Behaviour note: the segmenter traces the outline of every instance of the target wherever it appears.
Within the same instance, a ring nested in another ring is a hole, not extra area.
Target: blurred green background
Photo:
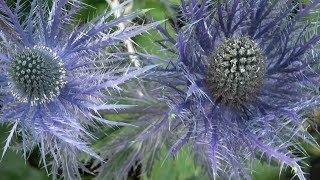
[[[163,149],[161,156],[155,164],[150,180],[186,180],[199,179],[204,180],[209,179],[203,172],[203,170],[193,164],[192,154],[185,148],[177,156],[176,160],[166,156],[167,154],[167,150]],[[32,153],[26,162],[23,158],[22,152],[15,152],[11,149],[9,149],[0,164],[0,180],[44,180],[52,178],[47,176],[45,171],[39,164],[39,158],[37,153]],[[143,9],[152,8],[154,9],[146,13],[148,17],[157,20],[170,19],[174,12],[173,4],[178,4],[179,0],[134,0],[133,10],[136,9]],[[285,179],[291,179],[293,175],[290,168],[285,169],[279,174],[280,168],[275,164],[270,165],[266,164],[261,164],[258,160],[254,164],[253,179],[260,180]],[[305,161],[311,166],[305,171],[309,173],[306,178],[314,180],[320,179],[320,151],[309,146],[305,146],[306,150],[312,156]],[[150,37],[157,37],[157,32],[150,32],[151,36],[139,36],[134,39],[138,44],[150,53],[159,53],[150,39]],[[98,13],[100,13],[109,7],[105,0],[85,0],[85,2],[95,7]],[[9,133],[10,128],[3,125],[0,129],[0,138],[1,146],[4,147],[6,137]],[[132,180],[141,179],[147,179],[146,176],[139,174],[138,170],[131,172],[127,177]],[[80,19],[86,19],[97,13],[87,9],[82,11],[79,16]],[[319,134],[315,132],[311,132],[319,142]],[[86,179],[92,179],[90,178],[83,177]],[[304,2],[308,3],[307,0]]]

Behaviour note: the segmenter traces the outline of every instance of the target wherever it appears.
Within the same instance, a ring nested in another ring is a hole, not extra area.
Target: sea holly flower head
[[[247,37],[240,37],[238,38],[230,39],[224,42],[218,47],[216,49],[208,59],[207,73],[205,80],[208,85],[208,91],[212,93],[213,96],[221,98],[221,103],[227,106],[236,106],[240,107],[250,101],[255,95],[261,86],[265,69],[264,58],[261,50],[254,41]]]
[[[294,170],[294,175],[304,180],[303,160],[306,155],[300,141],[301,139],[312,145],[317,147],[316,141],[305,131],[306,122],[313,108],[317,107],[319,100],[318,88],[319,84],[319,54],[315,46],[320,40],[314,21],[309,15],[317,12],[316,8],[320,5],[318,1],[312,1],[308,4],[304,4],[300,1],[290,2],[282,0],[269,1],[247,0],[243,1],[237,0],[216,1],[206,0],[182,0],[180,5],[181,13],[174,21],[175,37],[166,28],[158,28],[166,38],[159,42],[168,52],[169,62],[165,68],[158,68],[157,74],[162,73],[163,78],[149,77],[153,82],[159,82],[164,88],[161,98],[161,102],[166,102],[169,108],[167,116],[147,127],[152,134],[158,131],[159,127],[166,125],[171,133],[175,132],[179,138],[169,151],[174,156],[186,143],[191,142],[198,157],[200,156],[204,165],[210,169],[211,175],[223,178],[251,179],[252,161],[257,157],[265,159],[269,162],[276,160],[282,167],[289,166]],[[144,133],[142,137],[146,137],[148,133]]]
[[[62,0],[48,1],[34,0],[26,2],[17,1],[11,2],[0,0],[0,19],[1,23],[0,34],[1,41],[0,46],[0,122],[13,124],[4,149],[6,151],[15,132],[21,135],[25,159],[27,152],[37,146],[40,150],[43,164],[47,168],[50,164],[54,178],[62,172],[62,176],[69,179],[80,178],[78,168],[86,169],[81,163],[79,153],[85,152],[99,160],[103,159],[87,146],[95,138],[89,131],[87,127],[97,127],[97,123],[104,123],[113,126],[120,126],[129,124],[105,120],[99,113],[100,110],[115,110],[131,107],[127,105],[122,105],[115,100],[117,96],[122,89],[121,84],[140,75],[153,67],[151,66],[136,68],[131,65],[129,54],[124,49],[122,43],[134,36],[142,33],[158,24],[138,25],[134,24],[125,28],[118,28],[119,23],[128,22],[139,15],[140,11],[114,17],[115,11],[120,11],[130,1],[126,1],[111,10],[107,11],[87,22],[78,22],[75,18],[81,9],[90,7],[78,0]],[[47,164],[47,158],[52,159],[51,163]],[[115,90],[115,95],[111,92]]]
[[[11,77],[12,81],[12,94],[19,100],[26,103],[29,101],[34,105],[51,101],[60,94],[60,89],[65,85],[66,72],[63,66],[64,64],[57,54],[55,54],[50,49],[43,47],[34,46],[33,48],[25,48],[22,52],[18,52],[13,58],[10,67],[9,77]]]

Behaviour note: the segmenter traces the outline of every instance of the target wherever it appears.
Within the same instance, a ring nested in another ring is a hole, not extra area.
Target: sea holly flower
[[[130,1],[126,1],[109,11],[104,13],[85,23],[76,21],[75,17],[81,8],[91,8],[78,0],[64,0],[48,1],[34,0],[27,3],[16,1],[10,7],[5,0],[0,0],[0,18],[1,22],[0,33],[1,42],[0,49],[0,119],[1,123],[8,123],[14,125],[8,137],[4,151],[8,148],[14,132],[21,135],[25,159],[28,151],[38,146],[40,150],[43,164],[47,167],[47,158],[52,159],[50,163],[54,178],[62,168],[62,177],[70,179],[81,178],[77,168],[85,168],[79,160],[79,152],[85,152],[98,159],[103,159],[87,146],[94,137],[89,131],[88,127],[96,127],[97,123],[103,123],[113,126],[121,126],[129,124],[118,122],[108,121],[99,115],[99,110],[115,110],[130,107],[129,105],[123,105],[115,101],[115,97],[122,89],[121,84],[149,70],[152,66],[141,68],[135,68],[131,66],[129,54],[122,50],[122,42],[151,28],[159,23],[144,25],[134,25],[120,29],[116,27],[119,23],[129,21],[139,15],[140,11],[114,18],[113,15],[115,11],[120,11]],[[115,95],[111,92],[115,90]]]
[[[181,14],[174,25],[176,32],[176,37],[166,29],[159,27],[160,32],[166,37],[160,43],[167,51],[171,59],[165,68],[158,68],[156,75],[162,74],[162,78],[149,76],[149,80],[160,83],[162,88],[161,101],[167,103],[169,108],[165,117],[152,119],[153,122],[146,125],[146,131],[139,135],[138,140],[146,140],[161,130],[165,127],[169,128],[165,135],[171,134],[171,140],[178,136],[179,138],[169,151],[174,156],[188,142],[192,143],[193,149],[205,166],[209,165],[211,175],[223,178],[251,179],[252,163],[256,157],[265,159],[269,162],[276,160],[282,168],[288,165],[300,179],[305,179],[302,164],[306,154],[299,140],[303,140],[316,147],[316,143],[306,130],[306,120],[311,110],[318,105],[319,97],[318,91],[319,83],[318,67],[319,63],[319,56],[318,51],[314,46],[318,43],[320,38],[313,20],[304,18],[316,11],[319,1],[312,1],[308,6],[298,1],[293,3],[283,0],[267,1],[248,0],[242,1],[238,0],[216,1],[181,0]]]

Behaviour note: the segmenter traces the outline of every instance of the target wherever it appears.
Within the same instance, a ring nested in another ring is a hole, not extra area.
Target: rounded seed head
[[[64,69],[64,65],[61,59],[51,50],[45,47],[39,46],[35,46],[32,48],[27,48],[22,51],[17,53],[12,59],[10,67],[10,75],[13,83],[11,83],[13,95],[21,102],[26,102],[30,101],[33,105],[35,104],[48,102],[60,94],[60,89],[65,85],[65,81],[66,73]]]
[[[265,70],[265,65],[264,61],[265,59],[262,54],[262,51],[254,41],[248,37],[239,37],[235,38],[231,38],[223,42],[222,45],[218,46],[209,59],[206,80],[208,88],[212,95],[220,99],[222,104],[231,107],[240,107],[251,101],[255,98],[255,95],[262,85],[263,77]]]

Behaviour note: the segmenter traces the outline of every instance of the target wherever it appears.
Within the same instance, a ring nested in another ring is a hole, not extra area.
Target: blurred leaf
[[[84,0],[84,4],[85,3],[92,7],[87,7],[83,9],[79,12],[79,19],[84,20],[91,19],[97,16],[98,15],[102,14],[108,7],[108,5],[105,0]]]
[[[194,163],[193,155],[185,146],[177,155],[175,159],[173,159],[169,156],[167,157],[168,150],[164,148],[162,148],[160,157],[159,158],[155,163],[150,179],[151,180],[164,180],[162,179],[171,180],[187,180],[198,179],[205,180],[209,179],[201,169],[200,167],[196,167]],[[145,177],[144,179],[149,179]]]
[[[276,179],[280,179],[279,175],[280,171],[280,168],[278,166],[274,166],[266,164],[267,163],[262,163],[258,160],[255,160],[253,166],[252,179],[255,180],[267,180]],[[284,173],[283,171],[282,173]]]
[[[152,20],[153,21],[167,20],[162,24],[162,26],[166,26],[170,34],[174,35],[174,31],[170,26],[169,22],[167,21],[169,17],[170,19],[176,13],[174,8],[173,6],[178,4],[181,0],[134,0],[134,9],[141,9],[148,8],[153,9],[146,13],[146,20],[148,21]],[[135,37],[134,40],[137,45],[137,50],[141,52],[145,51],[150,54],[156,55],[160,57],[164,57],[161,48],[155,41],[159,40],[164,38],[159,34],[159,32],[154,30],[152,31],[148,31],[148,34],[145,33],[142,35]]]
[[[162,20],[169,16],[171,16],[174,12],[171,6],[178,3],[181,0],[134,0],[134,9],[138,9],[153,8],[154,10],[149,12],[148,15],[149,16],[153,18],[155,20]]]
[[[23,152],[19,152],[15,153],[9,148],[4,156],[4,157],[0,164],[0,168],[1,180],[46,180],[51,179],[46,174],[45,170],[30,166],[30,164],[24,160],[22,153]],[[5,140],[9,134],[10,128],[2,127],[0,127],[0,135],[1,147],[4,147],[5,144]]]

